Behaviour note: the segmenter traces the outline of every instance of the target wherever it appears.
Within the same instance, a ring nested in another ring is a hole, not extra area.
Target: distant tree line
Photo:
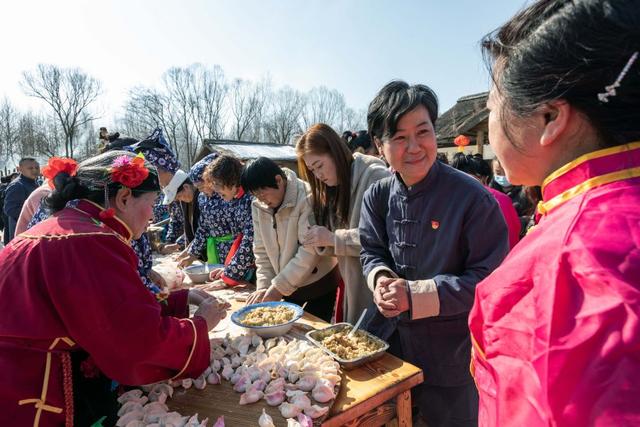
[[[275,89],[269,78],[256,81],[228,78],[221,67],[194,64],[187,67],[172,67],[164,73],[159,87],[139,86],[131,89],[121,111],[117,112],[115,122],[109,129],[119,131],[121,135],[142,138],[157,126],[163,127],[167,138],[183,163],[190,165],[200,149],[204,139],[227,139],[284,144],[291,144],[304,129],[317,122],[327,123],[338,131],[362,129],[365,125],[365,110],[355,110],[347,105],[342,93],[323,86],[315,87],[306,93],[287,86]],[[33,70],[24,72],[21,84],[24,93],[42,101],[45,108],[38,112],[18,110],[6,97],[0,104],[0,160],[25,156],[48,157],[56,155],[85,158],[98,152],[96,128],[104,125],[94,108],[103,93],[101,82],[79,69],[68,69],[42,63]]]

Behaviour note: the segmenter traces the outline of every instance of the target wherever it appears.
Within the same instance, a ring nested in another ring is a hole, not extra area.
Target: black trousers
[[[305,310],[327,322],[331,321],[336,299],[336,291],[340,276],[337,266],[328,273],[317,281],[299,289],[291,295],[284,298],[286,301],[301,305],[307,303]]]
[[[478,423],[478,415],[479,399],[477,390],[474,381],[460,386],[449,387],[426,384],[421,384],[412,389],[412,406],[418,410],[418,416],[422,417],[429,427],[476,427]],[[403,360],[403,355],[399,331],[396,330],[388,339],[390,353]]]

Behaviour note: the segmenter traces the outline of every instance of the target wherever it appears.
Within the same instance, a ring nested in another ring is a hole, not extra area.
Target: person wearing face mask
[[[453,157],[451,164],[452,167],[478,179],[491,193],[496,199],[502,212],[508,228],[509,234],[509,245],[512,249],[519,240],[521,229],[521,221],[509,197],[505,194],[486,185],[491,176],[491,172],[489,166],[482,157],[477,157],[473,155],[461,153],[456,153]]]
[[[438,108],[436,94],[425,85],[410,85],[402,81],[393,81],[381,89],[369,106],[368,115],[369,131],[380,151],[395,172],[393,176],[373,184],[363,197],[360,227],[361,259],[368,286],[374,294],[377,316],[369,321],[367,329],[391,343],[391,352],[424,370],[425,382],[414,389],[415,402],[428,426],[477,426],[478,397],[469,369],[471,346],[467,318],[474,301],[475,286],[501,263],[509,250],[507,226],[496,200],[478,180],[436,160],[437,145],[434,129]]]
[[[378,158],[358,153],[351,153],[346,143],[329,125],[319,123],[312,126],[298,139],[296,146],[298,165],[302,178],[310,183],[315,224],[305,234],[301,243],[306,246],[313,247],[319,255],[337,257],[344,287],[341,291],[336,309],[336,320],[343,318],[345,322],[355,323],[363,310],[372,303],[372,295],[366,286],[360,262],[360,239],[358,229],[363,194],[371,184],[390,175],[384,163]]]
[[[516,186],[511,184],[505,175],[505,172],[498,158],[494,158],[491,163],[493,174],[493,176],[488,186],[509,196],[520,220],[521,225],[520,232],[520,237],[522,237],[526,234],[527,226],[531,216],[531,211],[535,210],[535,206],[533,206],[522,186]]]
[[[301,305],[306,302],[306,311],[329,322],[331,318],[336,297],[336,290],[340,277],[335,257],[319,256],[312,247],[306,247],[300,244],[313,219],[312,214],[309,184],[298,178],[292,170],[280,168],[273,160],[263,157],[259,157],[245,165],[241,179],[242,187],[253,195],[252,212],[254,235],[253,249],[256,260],[256,291],[247,299],[247,304],[268,301],[278,301],[284,296],[285,300]]]
[[[472,366],[480,398],[480,426],[640,426],[640,220],[640,8],[637,0],[562,1],[540,0],[530,4],[481,41],[485,57],[489,62],[492,86],[487,100],[489,141],[512,185],[541,186],[540,220],[496,270],[476,287],[476,300],[469,317],[473,347]]]

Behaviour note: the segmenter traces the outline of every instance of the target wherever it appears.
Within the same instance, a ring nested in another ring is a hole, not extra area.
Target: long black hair
[[[510,116],[525,117],[536,111],[542,104],[562,99],[586,116],[596,131],[601,147],[614,146],[640,139],[640,57],[631,66],[614,94],[604,101],[597,95],[606,92],[605,87],[615,82],[634,53],[640,51],[640,8],[637,0],[540,0],[520,12],[505,24],[482,39],[483,52],[494,82],[494,90],[498,91],[504,101],[500,112],[504,132],[509,137],[511,133],[508,125]]]
[[[295,150],[298,160],[298,168],[303,179],[309,182],[312,195],[314,216],[317,224],[330,228],[333,219],[333,229],[346,226],[349,222],[349,218],[351,179],[351,167],[353,160],[353,156],[346,143],[328,124],[318,123],[309,128],[297,141]],[[338,186],[330,187],[315,177],[304,161],[304,156],[308,153],[319,155],[328,154],[335,163],[335,168],[338,180]]]

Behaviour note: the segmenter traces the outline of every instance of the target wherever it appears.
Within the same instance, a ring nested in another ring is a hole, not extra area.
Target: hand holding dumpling
[[[213,297],[211,297],[201,302],[198,308],[194,314],[194,316],[198,316],[202,317],[206,320],[208,329],[211,330],[226,316],[227,309],[230,308],[230,304],[224,301],[220,301]]]

